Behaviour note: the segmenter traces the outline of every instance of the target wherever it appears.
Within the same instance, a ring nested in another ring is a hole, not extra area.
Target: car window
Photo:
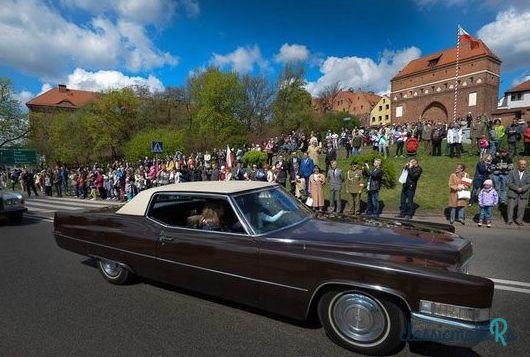
[[[236,196],[235,201],[241,211],[256,233],[260,234],[269,232],[283,228],[300,222],[310,216],[311,212],[300,203],[292,196],[280,188],[273,188]]]
[[[192,195],[168,193],[157,193],[152,199],[148,213],[148,217],[170,226],[212,231],[235,233],[245,233],[243,226],[229,203],[225,198],[209,197],[205,197],[197,195]]]

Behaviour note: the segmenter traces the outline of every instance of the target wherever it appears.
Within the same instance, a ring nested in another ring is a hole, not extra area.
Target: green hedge
[[[267,162],[267,155],[265,152],[261,151],[252,150],[245,153],[242,158],[243,163],[248,166],[255,165],[256,165],[260,167],[265,163]]]
[[[371,151],[358,155],[352,157],[350,164],[354,163],[364,167],[365,163],[368,163],[372,168],[373,163],[376,158],[381,159],[382,164],[381,165],[383,171],[382,184],[383,188],[391,189],[395,187],[397,183],[397,170],[395,165],[393,161],[386,159],[377,152],[375,151]]]

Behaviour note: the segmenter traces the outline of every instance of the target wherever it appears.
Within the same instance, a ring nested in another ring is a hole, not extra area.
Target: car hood
[[[19,193],[11,191],[0,191],[0,198],[5,200],[16,199],[21,199],[22,197],[23,196]]]
[[[439,228],[446,226],[433,223],[428,223],[400,220],[359,218],[343,216],[320,215],[293,227],[279,232],[275,236],[281,239],[290,239],[303,242],[306,251],[311,252],[331,253],[347,256],[354,256],[395,262],[426,267],[445,268],[456,270],[472,256],[472,247],[471,242],[451,232]]]

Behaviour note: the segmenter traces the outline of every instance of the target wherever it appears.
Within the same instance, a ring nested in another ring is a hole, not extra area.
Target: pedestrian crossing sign
[[[152,141],[151,148],[152,153],[162,153],[163,151],[163,143],[160,141]]]

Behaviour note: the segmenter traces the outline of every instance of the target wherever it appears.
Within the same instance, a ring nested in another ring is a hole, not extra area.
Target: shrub
[[[354,163],[364,167],[367,162],[372,168],[373,163],[376,158],[381,159],[381,165],[383,172],[382,182],[382,186],[387,189],[391,189],[395,187],[397,183],[397,176],[395,164],[390,160],[386,159],[377,152],[373,151],[369,151],[360,155],[353,156],[350,164]]]
[[[124,149],[124,154],[127,160],[133,161],[136,160],[141,159],[146,156],[152,156],[151,149],[151,145],[152,141],[161,141],[163,144],[163,153],[157,155],[168,155],[172,156],[177,151],[183,149],[183,131],[166,128],[160,128],[158,129],[148,129],[140,132],[125,144]]]
[[[245,153],[242,158],[243,163],[247,166],[258,165],[256,166],[261,167],[267,160],[267,155],[265,152],[261,151],[252,150]]]

